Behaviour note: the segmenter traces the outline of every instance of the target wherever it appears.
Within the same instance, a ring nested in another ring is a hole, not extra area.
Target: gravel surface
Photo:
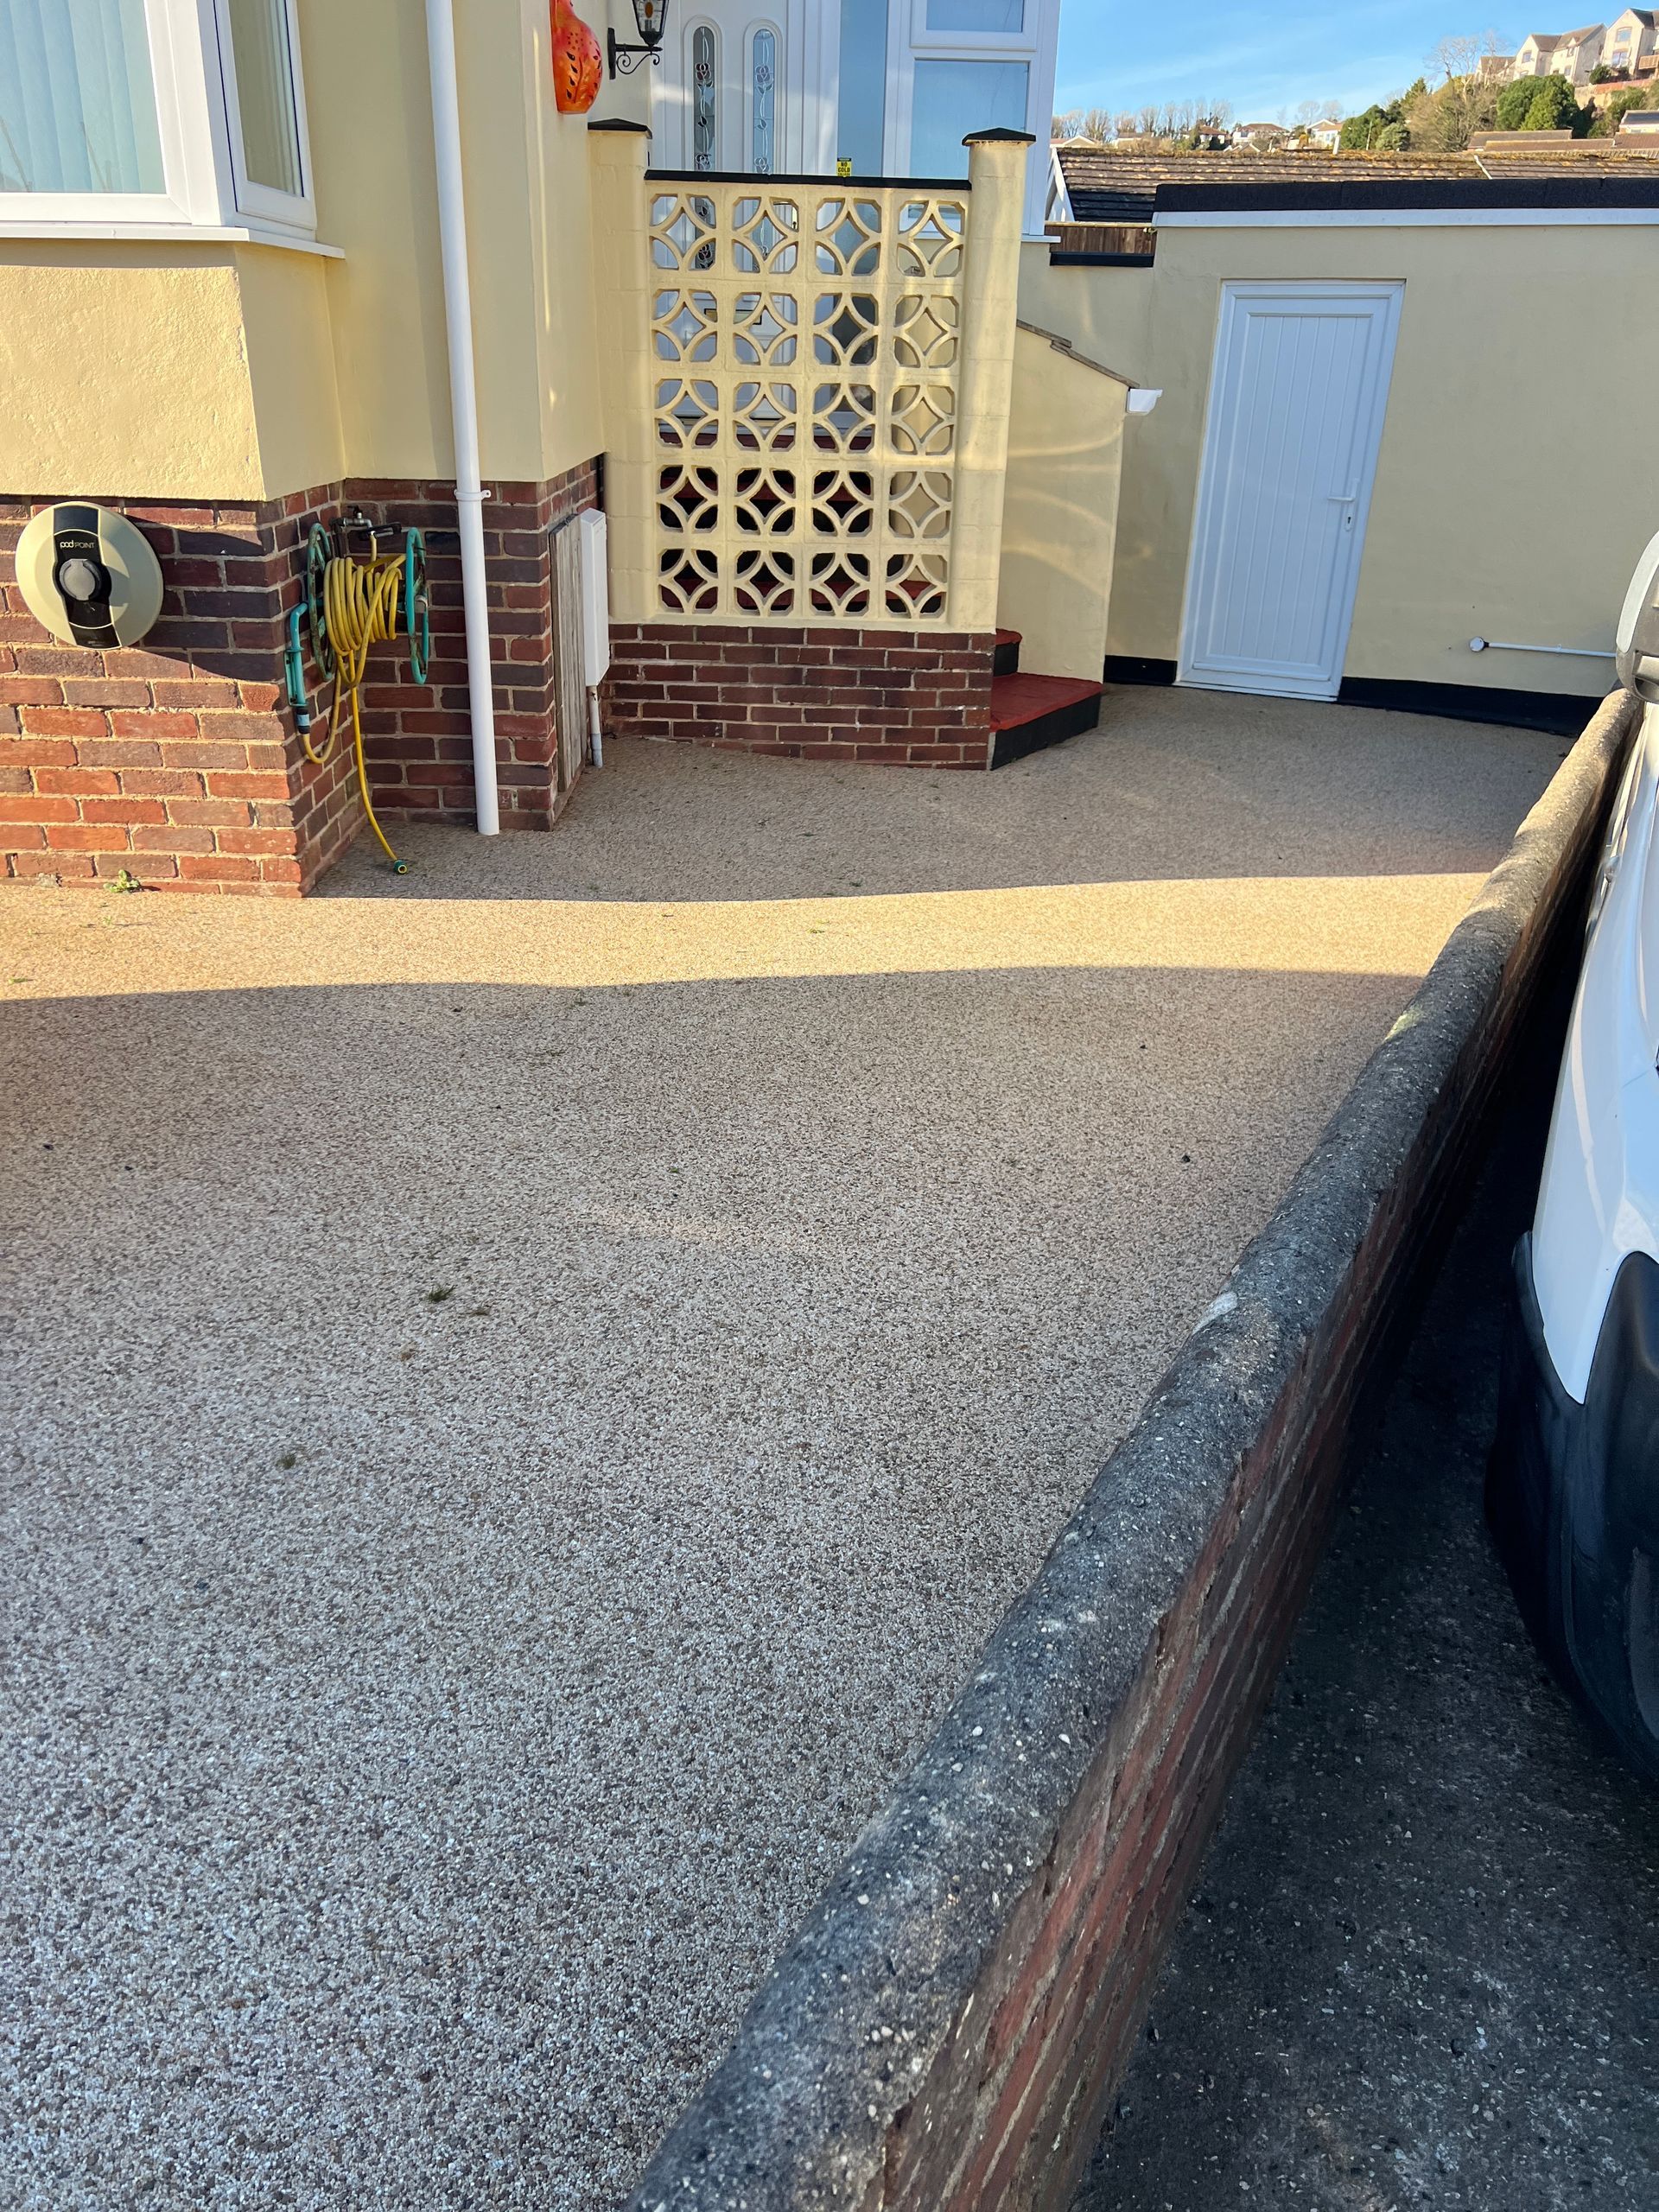
[[[1481,1484],[1495,1421],[1498,1350],[1510,1251],[1535,1198],[1554,1053],[1542,1053],[1545,1085],[1522,1100],[1442,1276],[1320,1574],[1261,1737],[1246,1765],[1154,2000],[1150,2026],[1074,2212],[1212,2212],[1212,2208],[1297,2205],[1313,2212],[1649,2212],[1659,2201],[1659,1801],[1608,1752],[1546,1670],[1528,1637],[1484,1526]]]
[[[0,1806],[10,1856],[0,1967],[0,2203],[8,2208],[596,2208],[618,2199],[715,2058],[765,1968],[956,1686],[1557,763],[1556,739],[1280,702],[1135,691],[1111,696],[1102,731],[989,778],[815,766],[616,745],[550,837],[412,831],[401,881],[357,852],[303,905],[26,890],[1,901],[7,1279]]]

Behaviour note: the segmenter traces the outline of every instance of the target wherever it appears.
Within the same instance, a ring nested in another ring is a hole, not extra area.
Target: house
[[[1659,45],[1659,12],[1627,9],[1608,26],[1602,60],[1620,77],[1632,77],[1651,70]]]
[[[1529,35],[1517,49],[1513,73],[1516,78],[1560,75],[1574,87],[1587,83],[1594,68],[1601,62],[1606,34],[1604,25],[1595,24],[1559,35]]]
[[[1650,142],[1659,152],[1659,111],[1650,110],[1628,111],[1620,119],[1617,136],[1619,141],[1631,140]]]
[[[1328,118],[1308,126],[1306,134],[1307,142],[1322,151],[1336,152],[1340,147],[1341,122],[1340,118]]]
[[[1642,499],[1637,478],[1565,565],[1506,461],[1561,388],[1615,420],[1643,404],[1652,346],[1629,233],[1656,220],[1654,156],[1611,142],[1440,156],[1040,147],[1010,124],[967,131],[957,175],[842,176],[773,107],[773,168],[669,161],[638,116],[607,111],[700,19],[639,0],[639,39],[607,39],[545,0],[430,0],[417,36],[402,0],[242,0],[235,10],[159,0],[87,25],[57,0],[12,0],[0,98],[0,406],[8,505],[0,513],[0,849],[16,877],[296,895],[357,836],[413,820],[550,830],[588,769],[590,728],[801,759],[985,769],[1093,722],[1107,666],[1319,697],[1353,682],[1482,698],[1569,690],[1571,667],[1468,661],[1460,634],[1592,643]],[[1356,301],[1365,342],[1307,354],[1366,363],[1364,391],[1326,395],[1365,460],[1255,510],[1303,532],[1275,573],[1326,599],[1287,607],[1257,593],[1249,618],[1290,624],[1279,662],[1234,625],[1226,594],[1250,563],[1204,486],[1253,459],[1205,445],[1258,294],[1296,322]],[[1033,162],[1064,223],[1084,235],[1057,250],[1029,232]],[[1612,332],[1599,308],[1612,294],[1636,304]],[[770,26],[785,73],[795,17]]]
[[[1112,570],[1105,582],[1110,679],[1321,697],[1572,727],[1611,681],[1611,614],[1654,522],[1650,489],[1637,477],[1615,489],[1597,529],[1561,561],[1509,462],[1553,392],[1571,387],[1601,416],[1641,403],[1659,339],[1659,304],[1628,283],[1633,235],[1659,236],[1659,156],[1605,139],[1446,155],[1262,154],[1242,167],[1208,156],[1054,149],[1067,229],[1051,244],[1022,248],[1020,318],[1160,395],[1154,413],[1127,420]],[[1362,336],[1339,376],[1319,371],[1317,394],[1297,380],[1325,351],[1333,320]],[[1148,243],[1139,256],[1089,250],[1139,224]],[[1615,296],[1635,318],[1614,332],[1597,308]],[[1547,329],[1527,311],[1541,286],[1554,302]],[[1507,641],[1476,653],[1472,639]]]
[[[1517,73],[1516,55],[1483,54],[1479,58],[1477,67],[1477,76],[1481,82],[1501,85],[1509,81]]]
[[[1246,147],[1258,150],[1278,148],[1283,144],[1288,135],[1287,126],[1266,121],[1236,124],[1230,135],[1230,143],[1236,147]]]
[[[857,176],[965,176],[963,140],[972,130],[997,126],[1029,130],[1040,148],[1049,139],[1060,0],[798,0],[769,11],[749,0],[690,0],[676,12],[672,1],[658,64],[609,81],[594,112],[646,122],[653,132],[653,157],[666,167],[759,174],[833,173],[841,161]],[[1029,233],[1041,234],[1043,163],[1033,160],[1027,211]]]
[[[548,830],[585,771],[594,709],[608,729],[798,755],[983,767],[1093,715],[1104,647],[1103,604],[1074,620],[1011,705],[1009,663],[1062,595],[1020,537],[1077,481],[1094,484],[1077,547],[1099,569],[1128,387],[1016,328],[1016,283],[1033,148],[1024,131],[993,124],[928,181],[841,179],[778,105],[779,154],[820,173],[657,164],[646,127],[588,104],[612,55],[561,1],[455,0],[412,13],[400,0],[245,0],[234,10],[159,0],[86,24],[55,0],[14,0],[6,27],[20,65],[0,77],[0,301],[5,507],[0,512],[0,842],[11,875],[293,895],[309,887],[359,831],[418,820]],[[664,43],[694,28],[655,0],[640,3]],[[362,659],[362,681],[342,694],[333,671]],[[772,26],[785,71],[795,16]]]

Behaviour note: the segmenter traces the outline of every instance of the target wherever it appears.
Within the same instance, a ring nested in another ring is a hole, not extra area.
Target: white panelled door
[[[1340,683],[1401,306],[1400,283],[1234,283],[1224,286],[1183,620],[1178,680],[1211,689],[1331,698]]]

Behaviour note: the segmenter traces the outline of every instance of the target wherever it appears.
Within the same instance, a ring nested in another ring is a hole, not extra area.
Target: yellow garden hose
[[[342,701],[349,702],[356,772],[366,819],[397,873],[406,870],[386,837],[372,808],[364,754],[359,697],[371,647],[398,635],[404,601],[405,556],[363,562],[339,556],[327,560],[321,584],[327,636],[334,660],[334,690],[320,744],[314,744],[308,733],[301,734],[306,754],[314,764],[321,765],[332,757],[338,736]]]

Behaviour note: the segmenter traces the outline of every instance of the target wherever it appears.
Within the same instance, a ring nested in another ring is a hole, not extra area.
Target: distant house
[[[1592,71],[1602,60],[1606,36],[1605,26],[1598,23],[1558,35],[1529,34],[1517,50],[1513,73],[1516,79],[1560,74],[1574,86],[1587,83]]]
[[[1620,119],[1617,134],[1617,142],[1624,144],[1633,140],[1659,147],[1659,109],[1627,111]]]
[[[1479,58],[1477,72],[1478,78],[1481,82],[1505,83],[1518,73],[1516,55],[1485,54]]]
[[[1655,65],[1656,49],[1659,49],[1659,13],[1628,9],[1608,27],[1602,60],[1619,76],[1635,76]]]
[[[1233,146],[1247,146],[1258,150],[1275,149],[1284,143],[1288,135],[1286,126],[1271,121],[1236,124],[1230,136]]]
[[[1322,150],[1336,151],[1340,144],[1341,123],[1339,119],[1331,118],[1313,124],[1307,128],[1306,136],[1308,143]]]

